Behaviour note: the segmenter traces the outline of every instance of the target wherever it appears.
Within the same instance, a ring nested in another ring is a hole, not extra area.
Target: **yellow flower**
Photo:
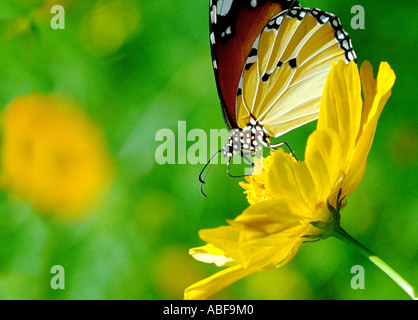
[[[108,184],[112,175],[112,163],[105,145],[103,136],[100,131],[73,102],[53,96],[33,94],[28,96],[15,99],[5,110],[2,117],[2,136],[1,163],[2,169],[0,181],[2,186],[10,190],[19,197],[32,203],[36,209],[48,213],[53,213],[63,218],[75,218],[79,216],[97,201],[99,195]]]
[[[343,62],[333,65],[327,79],[321,104],[317,130],[309,137],[306,148],[304,161],[296,162],[286,153],[280,149],[264,160],[261,173],[247,178],[248,183],[241,184],[246,191],[248,200],[251,206],[226,226],[200,231],[198,236],[208,244],[189,250],[193,257],[201,261],[229,267],[213,275],[188,287],[185,292],[185,299],[204,299],[236,281],[250,274],[284,265],[293,257],[302,243],[309,240],[327,238],[339,224],[342,200],[352,193],[361,180],[365,169],[367,156],[371,146],[379,116],[390,94],[396,76],[387,63],[382,63],[376,81],[373,77],[373,71],[369,63],[365,62],[361,69],[361,82],[357,67],[353,62],[347,67]],[[364,103],[361,98],[361,83],[363,85]]]

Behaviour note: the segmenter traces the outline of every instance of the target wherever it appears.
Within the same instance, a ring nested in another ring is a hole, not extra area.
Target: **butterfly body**
[[[270,142],[270,138],[265,131],[261,125],[251,119],[251,123],[243,128],[237,128],[231,129],[231,134],[227,142],[222,149],[222,155],[229,158],[237,154],[238,152],[242,155],[249,153],[254,154],[258,153],[263,147],[268,147]]]

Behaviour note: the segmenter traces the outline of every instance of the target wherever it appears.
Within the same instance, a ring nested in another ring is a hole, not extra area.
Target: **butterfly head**
[[[213,163],[212,162],[220,153],[225,157],[229,158],[229,162],[235,154],[238,154],[248,161],[251,162],[247,157],[248,154],[254,155],[261,151],[263,147],[269,147],[271,138],[268,134],[264,127],[252,118],[249,124],[243,128],[236,128],[231,130],[231,135],[224,147],[214,154],[201,171],[199,175],[199,180],[201,184],[200,190],[202,195],[206,197],[202,189],[202,188],[209,170]],[[232,177],[243,177],[241,176],[232,176],[229,172],[229,163],[228,164],[228,174]]]

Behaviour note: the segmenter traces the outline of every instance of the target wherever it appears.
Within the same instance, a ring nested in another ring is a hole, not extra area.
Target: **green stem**
[[[358,251],[367,258],[379,268],[384,272],[402,288],[412,299],[417,300],[418,298],[417,294],[414,288],[403,278],[394,270],[382,260],[378,257],[372,252],[352,237],[345,231],[339,226],[334,231],[332,235],[337,238],[351,245]]]

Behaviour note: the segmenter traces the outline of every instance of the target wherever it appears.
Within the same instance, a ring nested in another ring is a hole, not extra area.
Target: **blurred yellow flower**
[[[353,61],[348,67],[342,62],[332,66],[325,85],[317,128],[308,139],[304,161],[297,162],[284,151],[280,149],[264,160],[261,173],[247,178],[248,183],[241,184],[246,191],[248,200],[251,206],[233,220],[228,221],[229,225],[200,231],[198,236],[208,244],[190,250],[191,255],[199,261],[230,267],[188,287],[185,292],[185,299],[204,299],[242,278],[253,273],[284,265],[293,257],[302,243],[314,239],[321,239],[329,237],[335,228],[339,227],[340,217],[339,213],[343,200],[354,191],[363,177],[367,156],[373,140],[378,118],[391,92],[395,79],[395,74],[387,63],[382,63],[376,81],[373,77],[373,71],[369,63],[365,62],[361,68],[361,79],[356,65]],[[363,84],[364,102],[361,97],[361,85]]]
[[[18,196],[32,203],[36,209],[46,213],[53,213],[65,219],[75,218],[81,215],[97,201],[100,194],[109,183],[111,179],[113,168],[111,159],[105,145],[104,138],[100,131],[72,101],[48,95],[33,94],[28,96],[15,99],[5,110],[2,117],[1,182],[2,187],[7,188]]]
[[[141,25],[141,12],[137,1],[129,0],[112,0],[108,1],[101,1],[97,2],[91,11],[83,20],[81,30],[81,39],[87,50],[94,54],[101,55],[108,55],[113,53],[118,50],[138,33]]]

